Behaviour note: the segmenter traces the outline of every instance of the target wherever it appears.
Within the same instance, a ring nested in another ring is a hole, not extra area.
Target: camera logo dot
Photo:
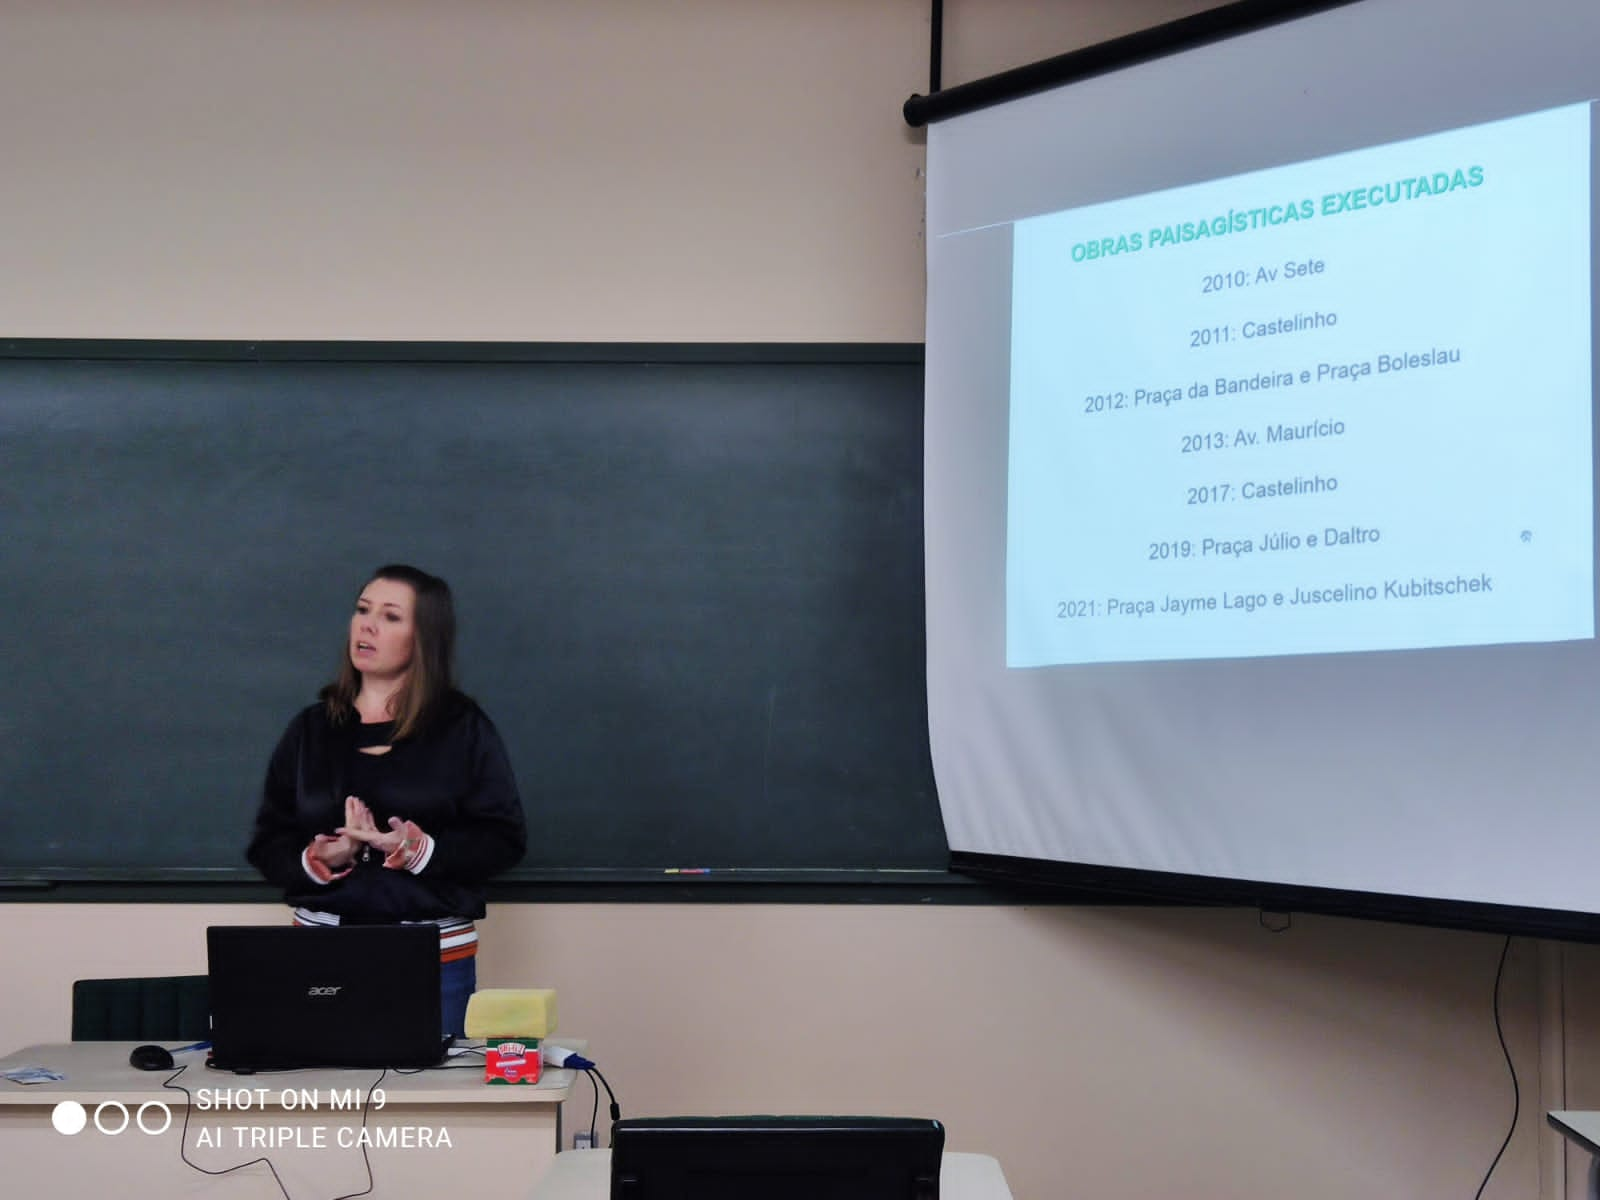
[[[52,1125],[59,1133],[70,1136],[81,1132],[87,1123],[87,1115],[83,1106],[75,1101],[64,1101],[57,1104],[52,1111],[51,1118]]]

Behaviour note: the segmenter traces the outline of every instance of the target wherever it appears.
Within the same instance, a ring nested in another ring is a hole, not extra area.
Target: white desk
[[[607,1150],[569,1151],[561,1154],[528,1196],[528,1200],[606,1200],[609,1195],[611,1151]],[[985,1155],[946,1152],[941,1160],[940,1200],[1011,1200],[1011,1194],[997,1160]]]
[[[177,1055],[183,1073],[139,1071],[128,1065],[130,1042],[83,1042],[30,1047],[0,1059],[0,1071],[31,1064],[65,1074],[65,1081],[23,1086],[0,1078],[0,1151],[9,1195],[114,1197],[118,1200],[225,1197],[229,1200],[282,1200],[282,1193],[263,1163],[211,1178],[179,1159],[185,1112],[190,1124],[181,1148],[192,1163],[213,1172],[268,1155],[292,1197],[329,1197],[366,1188],[361,1104],[380,1076],[379,1070],[309,1070],[240,1076],[206,1069],[200,1051]],[[530,1181],[539,1180],[556,1157],[560,1102],[567,1097],[576,1072],[547,1069],[537,1086],[489,1086],[482,1080],[482,1058],[469,1055],[453,1069],[384,1076],[364,1121],[375,1196],[436,1200],[468,1191],[474,1200],[525,1199]],[[74,1100],[86,1110],[87,1126],[71,1137],[55,1131],[51,1117],[58,1104]],[[162,1084],[168,1079],[189,1089],[193,1102]],[[583,1043],[554,1039],[577,1050]],[[164,1103],[173,1118],[165,1129]]]
[[[1570,1140],[1600,1157],[1600,1112],[1568,1110],[1547,1112],[1547,1122]]]

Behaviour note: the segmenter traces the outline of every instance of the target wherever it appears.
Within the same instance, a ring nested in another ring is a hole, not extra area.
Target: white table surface
[[[1547,1119],[1551,1125],[1577,1144],[1595,1154],[1600,1156],[1600,1112],[1575,1110],[1559,1110],[1547,1112]]]
[[[23,1066],[44,1066],[66,1076],[63,1081],[21,1085],[0,1078],[0,1105],[35,1105],[69,1100],[86,1101],[172,1099],[175,1093],[162,1087],[173,1071],[144,1071],[129,1066],[128,1055],[135,1046],[150,1043],[85,1041],[31,1046],[0,1058],[0,1072]],[[482,1056],[469,1055],[450,1060],[451,1069],[432,1069],[412,1074],[386,1073],[381,1086],[389,1102],[407,1105],[432,1104],[560,1103],[574,1083],[578,1072],[545,1067],[537,1085],[487,1086],[483,1081]],[[378,1081],[382,1069],[311,1069],[242,1075],[206,1069],[204,1050],[175,1054],[176,1066],[189,1066],[174,1082],[192,1091],[202,1088],[217,1093],[235,1089],[265,1089],[269,1108],[284,1090],[365,1089]],[[552,1039],[552,1043],[582,1052],[588,1047],[585,1040]],[[161,1042],[171,1050],[189,1043]]]
[[[557,1157],[561,1101],[569,1095],[575,1071],[546,1070],[539,1085],[487,1085],[481,1057],[462,1057],[456,1069],[400,1074],[371,1069],[285,1071],[244,1075],[205,1069],[203,1051],[174,1055],[182,1071],[139,1071],[127,1062],[135,1042],[81,1042],[30,1046],[0,1059],[0,1070],[37,1065],[63,1073],[64,1080],[23,1086],[0,1078],[0,1152],[6,1196],[108,1197],[117,1200],[284,1200],[274,1169],[294,1200],[310,1200],[365,1191],[384,1200],[424,1200],[468,1196],[473,1200],[525,1200],[531,1182],[543,1177]],[[74,1134],[55,1126],[58,1105],[77,1109],[85,1123]],[[228,1093],[248,1095],[249,1108],[217,1106]],[[190,1096],[162,1086],[169,1081],[187,1088]],[[374,1083],[383,1093],[367,1103]]]

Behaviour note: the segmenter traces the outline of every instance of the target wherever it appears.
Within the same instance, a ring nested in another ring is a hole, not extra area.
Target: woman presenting
[[[289,725],[272,754],[247,856],[268,880],[283,889],[297,924],[428,922],[440,928],[444,1032],[462,1036],[466,1004],[476,985],[477,919],[485,914],[485,881],[519,861],[527,845],[522,807],[506,751],[489,717],[454,686],[454,611],[446,581],[415,568],[397,564],[381,567],[359,593],[338,675]]]

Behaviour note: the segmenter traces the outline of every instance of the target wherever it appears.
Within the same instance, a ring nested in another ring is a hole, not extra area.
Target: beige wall
[[[918,341],[922,327],[921,138],[899,120],[900,102],[927,84],[925,0],[340,0],[0,0],[0,336],[721,341]],[[629,1113],[849,1109],[938,1115],[956,1148],[998,1154],[1019,1198],[1230,1197],[1470,1196],[1510,1121],[1511,1096],[1490,1009],[1498,938],[1321,919],[1269,934],[1251,913],[992,907],[611,905],[499,906],[484,927],[483,984],[556,986],[567,1033],[587,1035]],[[11,1046],[66,1037],[69,981],[83,975],[199,971],[206,923],[282,918],[275,907],[24,904],[3,909],[4,1039]],[[1516,942],[1503,991],[1504,1028],[1522,1085],[1521,1121],[1488,1196],[1582,1196],[1584,1167],[1543,1130],[1543,1107],[1600,1103],[1600,1059],[1592,1049],[1600,965],[1586,948]],[[1200,8],[1178,0],[951,0],[946,81],[952,83]]]
[[[1510,1122],[1511,1095],[1490,1006],[1500,938],[1303,917],[1284,933],[1267,932],[1252,912],[963,907],[654,904],[496,907],[483,925],[482,985],[557,987],[562,1031],[587,1037],[627,1113],[854,1110],[940,1117],[952,1147],[998,1155],[1019,1199],[1151,1197],[1470,1197]],[[66,1039],[69,981],[83,975],[203,971],[204,924],[284,919],[277,905],[23,905],[7,909],[0,951],[30,969],[10,973],[4,1030],[11,1044]],[[1514,942],[1502,991],[1505,1032],[1523,1087],[1518,1132],[1488,1197],[1564,1197],[1554,1139],[1541,1151],[1544,1107],[1559,1106],[1560,1065],[1542,1064],[1543,1046],[1561,1038],[1560,992],[1544,978],[1572,948]],[[588,1124],[588,1090],[568,1103],[568,1129]],[[1572,980],[1593,998],[1594,958],[1586,955]]]

